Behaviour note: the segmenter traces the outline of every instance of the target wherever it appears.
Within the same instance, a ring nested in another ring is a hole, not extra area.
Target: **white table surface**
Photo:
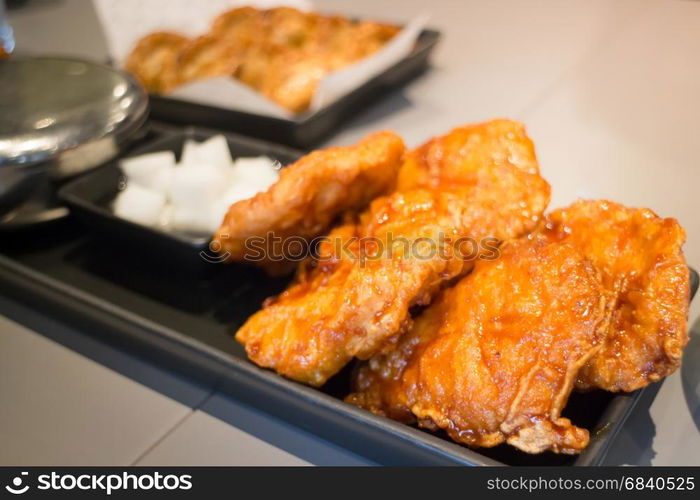
[[[700,268],[700,229],[697,184],[700,177],[700,2],[685,0],[503,0],[491,1],[435,0],[329,1],[316,1],[321,10],[399,21],[427,11],[444,37],[434,57],[434,69],[367,112],[362,112],[328,144],[348,144],[372,130],[393,129],[412,146],[455,125],[497,117],[510,117],[524,121],[535,142],[543,173],[553,186],[552,207],[564,205],[581,196],[610,198],[627,204],[649,206],[662,215],[677,217],[688,231],[686,254],[689,264]],[[209,465],[269,464],[274,465],[341,464],[356,465],[370,462],[212,390],[100,343],[90,332],[78,332],[2,296],[0,292],[0,464]],[[700,300],[691,309],[692,338],[681,370],[667,379],[656,396],[642,402],[624,428],[607,460],[612,464],[700,465]],[[86,0],[30,0],[25,7],[9,12],[20,52],[75,55],[102,60],[107,50],[91,4]]]

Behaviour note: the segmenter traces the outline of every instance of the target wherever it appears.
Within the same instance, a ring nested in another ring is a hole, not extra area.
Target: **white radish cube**
[[[221,221],[217,218],[212,216],[212,212],[211,207],[205,206],[200,207],[192,206],[174,206],[170,218],[170,226],[174,231],[206,235],[213,235],[218,228]]]
[[[266,157],[257,157],[255,158],[239,158],[234,165],[233,183],[249,186],[249,190],[253,193],[246,197],[252,196],[258,192],[265,191],[279,179],[279,171],[274,161]]]
[[[144,188],[166,193],[170,188],[170,184],[172,180],[173,169],[176,163],[174,153],[170,151],[161,151],[147,154],[121,160],[119,164],[120,168],[127,178],[127,183],[139,185]]]
[[[199,161],[199,143],[191,139],[187,139],[183,146],[182,153],[180,157],[179,165],[196,165]]]
[[[256,195],[260,190],[258,187],[250,183],[238,182],[231,185],[220,198],[223,203],[229,206],[241,200],[250,198]]]
[[[212,229],[211,233],[213,234],[222,224],[230,206],[229,204],[224,204],[219,201],[210,207],[209,218],[210,216],[210,226]]]
[[[170,200],[175,206],[184,205],[198,207],[203,207],[213,202],[223,194],[230,183],[231,171],[214,165],[182,165],[175,168],[170,193]]]
[[[119,217],[144,225],[154,227],[160,225],[161,215],[166,203],[166,195],[157,191],[150,190],[136,184],[131,184],[118,194],[113,206],[114,213]]]
[[[233,161],[230,152],[227,140],[223,135],[216,135],[197,145],[197,154],[199,163],[220,166],[226,168],[232,167]]]
[[[215,135],[205,141],[198,143],[188,139],[183,146],[183,150],[180,161],[180,165],[194,165],[205,164],[219,166],[224,168],[228,168],[233,164],[227,140],[223,135]]]

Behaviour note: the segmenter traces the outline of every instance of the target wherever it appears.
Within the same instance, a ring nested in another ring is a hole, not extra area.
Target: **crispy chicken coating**
[[[180,83],[177,65],[177,61],[181,50],[187,45],[188,39],[180,34],[165,32],[157,32],[148,35],[140,40],[129,55],[125,64],[125,68],[136,77],[149,92],[162,93],[170,91]]]
[[[233,43],[240,44],[245,46],[253,43],[255,38],[260,36],[261,31],[263,28],[263,16],[261,11],[253,7],[247,6],[233,9],[232,9],[221,14],[214,19],[210,32],[210,36]]]
[[[208,35],[204,35],[188,42],[180,51],[177,61],[177,70],[180,84],[191,82],[198,79],[233,75],[242,61],[243,53],[240,47],[225,40]]]
[[[329,71],[329,58],[317,53],[305,53],[293,50],[285,46],[269,48],[263,46],[258,49],[261,53],[259,57],[249,56],[244,62],[238,74],[241,80],[245,83],[251,82],[251,73],[256,70],[253,87],[265,96],[288,110],[298,113],[308,109],[320,81]]]
[[[290,7],[278,7],[267,10],[262,13],[262,20],[264,33],[268,43],[279,45],[295,47],[300,47],[304,46],[314,29],[319,17],[319,14],[303,12]]]
[[[420,315],[393,352],[373,357],[355,372],[354,391],[347,401],[381,415],[434,430],[444,429],[453,440],[472,446],[490,447],[506,442],[528,453],[540,453],[547,450],[562,453],[577,453],[588,445],[588,431],[574,426],[561,413],[574,384],[576,373],[597,351],[603,336],[606,298],[598,271],[573,246],[537,237],[505,242],[496,260],[477,262],[473,272],[452,288],[445,291]]]
[[[232,205],[214,239],[215,244],[229,260],[248,261],[265,267],[274,274],[290,269],[290,262],[283,259],[281,254],[286,239],[292,237],[308,241],[328,230],[335,218],[346,211],[364,209],[375,196],[387,193],[393,188],[405,148],[402,138],[391,132],[379,132],[369,136],[354,146],[346,147],[334,147],[310,153],[281,171],[279,180],[266,191]]]
[[[578,201],[567,208],[554,211],[548,217],[545,233],[553,239],[567,241],[574,245],[601,270],[605,286],[615,299],[609,308],[610,324],[602,350],[581,370],[577,384],[580,389],[599,388],[614,392],[636,390],[669,375],[680,366],[683,347],[688,343],[687,320],[689,304],[689,274],[682,250],[686,234],[676,219],[659,217],[647,208],[628,208],[613,202],[598,200]]]
[[[539,175],[532,145],[521,124],[503,120],[459,128],[444,137],[436,138],[410,154],[405,165],[419,165],[430,172],[429,179],[375,200],[356,222],[345,225],[332,232],[318,262],[303,266],[296,282],[247,321],[235,337],[245,345],[249,358],[260,366],[272,368],[285,376],[319,387],[354,357],[364,359],[392,349],[411,321],[410,308],[416,305],[427,305],[440,289],[469,270],[475,257],[472,246],[476,245],[487,254],[489,242],[495,249],[496,241],[525,235],[536,228],[549,199],[549,186]],[[447,184],[440,181],[442,171],[462,172],[462,184],[456,174]],[[520,151],[524,156],[509,154],[514,150]]]

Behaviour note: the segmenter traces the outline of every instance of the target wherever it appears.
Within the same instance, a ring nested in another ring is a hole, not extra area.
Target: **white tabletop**
[[[696,218],[700,203],[696,200],[700,146],[700,64],[700,1],[593,0],[503,0],[491,1],[439,0],[408,0],[356,1],[326,0],[315,3],[321,10],[402,22],[421,12],[432,13],[431,24],[445,35],[435,55],[433,70],[356,118],[328,143],[346,144],[375,129],[393,129],[414,145],[455,125],[497,117],[509,117],[524,121],[536,144],[542,171],[553,187],[552,207],[564,205],[580,196],[610,198],[627,204],[651,207],[661,215],[677,217],[688,231],[686,254],[689,264],[700,268],[700,224]],[[2,296],[0,290],[0,443],[0,464],[110,464],[114,465],[255,464],[297,465],[316,464],[370,464],[366,460],[198,384],[100,343],[91,332],[78,332]],[[690,309],[694,332],[681,369],[639,405],[618,438],[608,459],[610,464],[700,465],[700,300]],[[53,2],[30,0],[24,8],[9,12],[20,52],[68,54],[103,60],[107,50],[89,0]]]

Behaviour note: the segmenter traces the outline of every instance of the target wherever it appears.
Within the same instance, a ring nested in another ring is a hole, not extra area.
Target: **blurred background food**
[[[343,68],[376,52],[399,32],[400,28],[393,25],[301,11],[290,7],[278,7],[266,10],[243,6],[221,13],[213,21],[209,32],[192,39],[170,32],[157,32],[147,35],[138,41],[126,60],[125,68],[136,76],[151,93],[167,93],[182,85],[199,79],[226,76],[237,79],[289,110],[296,113],[307,110],[319,82],[327,74]]]

